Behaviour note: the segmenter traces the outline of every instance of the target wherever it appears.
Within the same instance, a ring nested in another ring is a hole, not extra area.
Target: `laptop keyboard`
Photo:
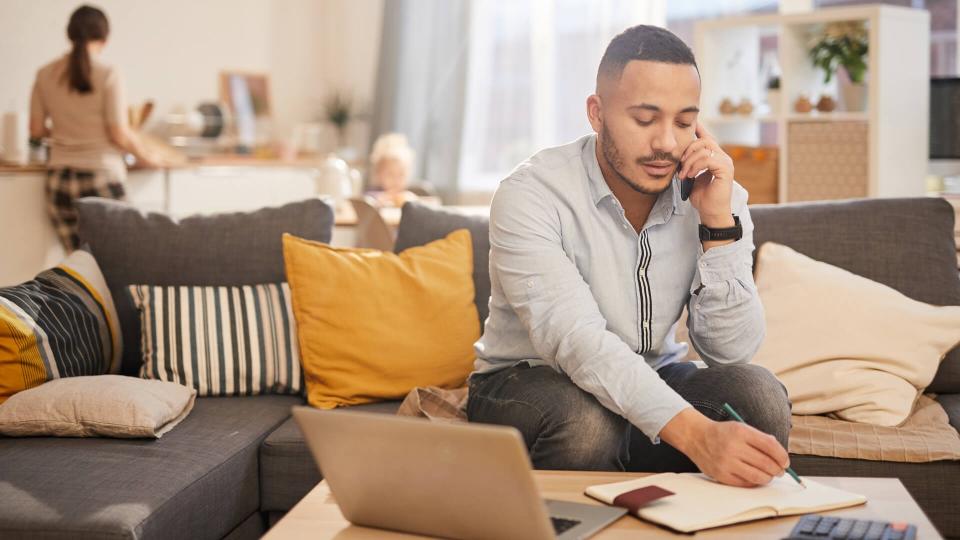
[[[551,521],[556,534],[559,535],[581,523],[580,521],[576,520],[553,517],[550,517]]]

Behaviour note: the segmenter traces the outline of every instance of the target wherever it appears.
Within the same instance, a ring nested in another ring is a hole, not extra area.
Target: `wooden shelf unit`
[[[887,5],[865,5],[830,8],[795,14],[769,14],[702,21],[696,24],[694,46],[703,83],[701,101],[702,119],[723,144],[761,145],[761,127],[776,124],[776,141],[780,148],[778,183],[779,202],[833,198],[862,191],[866,197],[924,196],[928,159],[930,14],[926,11]],[[802,92],[815,102],[823,92],[842,102],[836,77],[826,85],[821,70],[814,68],[808,56],[811,30],[834,21],[864,21],[869,39],[866,111],[794,113],[793,103]],[[725,97],[737,102],[746,97],[758,106],[766,101],[766,89],[759,70],[761,36],[777,35],[777,57],[781,73],[778,114],[720,115],[719,104]],[[826,185],[823,167],[803,167],[820,154],[810,146],[809,136],[818,130],[827,135],[840,129],[857,136],[863,132],[866,141],[853,141],[840,147],[823,144],[824,160],[843,163],[837,174],[855,175],[837,179],[841,183],[862,186],[856,190],[832,189],[818,191],[815,185]],[[809,139],[802,148],[794,137],[802,133]],[[789,159],[791,151],[802,152],[803,161]],[[791,198],[791,185],[797,195]]]

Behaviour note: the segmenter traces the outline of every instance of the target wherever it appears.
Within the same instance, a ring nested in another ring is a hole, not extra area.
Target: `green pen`
[[[728,403],[724,403],[723,406],[724,410],[736,421],[742,423],[746,423],[743,419]],[[785,470],[795,481],[806,489],[806,486],[799,476],[789,466]]]

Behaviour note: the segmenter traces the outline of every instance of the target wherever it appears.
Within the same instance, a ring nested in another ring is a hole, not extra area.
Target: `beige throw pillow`
[[[908,418],[921,392],[932,380],[944,355],[960,341],[960,306],[937,307],[913,300],[891,288],[829,264],[817,261],[783,245],[767,242],[759,249],[755,279],[766,315],[767,336],[753,362],[771,370],[785,385],[793,405],[793,413],[801,415],[830,414],[841,419],[884,426],[897,426]]]
[[[174,383],[115,375],[101,375],[57,379],[15,394],[0,406],[0,434],[8,436],[44,436],[83,437],[98,436],[122,438],[159,438],[183,420],[192,409],[197,390]]]

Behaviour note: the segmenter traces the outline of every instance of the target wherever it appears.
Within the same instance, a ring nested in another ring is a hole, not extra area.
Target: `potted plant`
[[[780,76],[772,76],[767,83],[767,103],[769,107],[770,114],[775,115],[779,114],[780,110]]]
[[[326,120],[333,124],[337,131],[337,135],[338,149],[342,149],[346,146],[347,140],[347,129],[350,122],[353,118],[353,104],[350,98],[338,92],[333,94],[326,102],[325,109]]]
[[[849,83],[841,85],[841,91],[847,111],[865,111],[866,99],[865,77],[867,70],[866,58],[868,51],[868,33],[863,21],[830,22],[814,35],[809,53],[814,66],[823,70],[825,84],[830,82],[837,69],[842,66],[848,75]]]

